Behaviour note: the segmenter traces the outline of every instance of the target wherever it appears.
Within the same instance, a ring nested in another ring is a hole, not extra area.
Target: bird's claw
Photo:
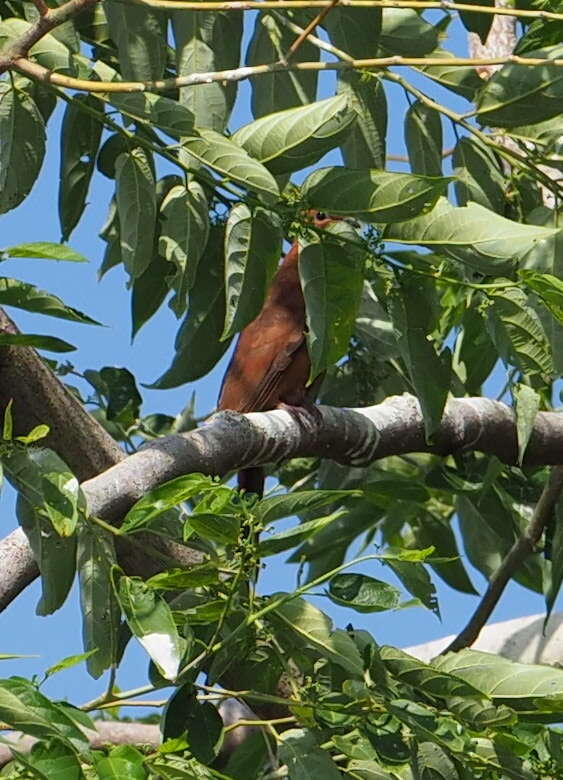
[[[284,402],[280,402],[277,407],[277,408],[288,412],[296,421],[300,426],[306,430],[312,426],[317,427],[321,425],[322,421],[322,415],[319,409],[315,404],[311,403],[299,406],[287,404]]]

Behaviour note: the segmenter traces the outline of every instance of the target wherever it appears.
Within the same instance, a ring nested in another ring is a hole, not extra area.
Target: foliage
[[[166,302],[180,322],[170,366],[153,386],[164,389],[195,381],[213,369],[236,334],[259,312],[285,239],[299,238],[312,378],[327,372],[322,401],[353,408],[402,392],[415,392],[423,409],[427,440],[435,436],[448,396],[480,395],[489,379],[507,378],[499,395],[516,407],[519,465],[523,464],[536,411],[550,409],[563,368],[563,293],[556,205],[561,167],[562,73],[561,20],[525,15],[517,52],[537,64],[513,60],[484,81],[441,48],[453,11],[425,15],[420,8],[340,7],[329,10],[316,37],[300,38],[316,9],[259,10],[251,24],[240,8],[176,9],[112,2],[91,4],[45,34],[0,79],[0,214],[23,203],[40,173],[53,111],[62,112],[59,205],[61,242],[70,239],[84,212],[92,179],[100,174],[115,183],[101,235],[106,245],[100,277],[122,263],[128,278],[134,335]],[[563,777],[562,670],[517,664],[468,650],[424,664],[357,627],[365,613],[418,606],[440,615],[433,575],[465,594],[476,592],[460,553],[460,541],[472,565],[489,579],[527,526],[545,482],[546,470],[523,469],[471,451],[448,457],[415,454],[349,470],[328,461],[294,461],[272,470],[280,489],[260,501],[240,495],[213,476],[191,474],[159,486],[131,508],[118,529],[88,514],[79,485],[59,455],[40,445],[47,426],[14,437],[10,406],[5,413],[0,453],[4,473],[19,493],[17,515],[33,549],[43,581],[39,613],[50,614],[63,604],[76,575],[80,583],[85,652],[48,670],[46,677],[82,661],[95,679],[110,669],[110,689],[94,702],[67,704],[47,699],[38,680],[0,679],[0,722],[39,739],[29,754],[19,752],[0,774],[9,778],[356,778],[360,780],[428,780]],[[161,718],[162,744],[155,752],[125,746],[90,751],[83,729],[93,726],[89,716],[137,695],[113,687],[125,646],[134,637],[150,658],[149,689],[167,692]],[[96,417],[130,453],[144,441],[196,426],[192,405],[176,418],[142,411],[142,395],[127,368],[78,369],[54,363],[58,375],[78,374]],[[130,577],[117,565],[116,542],[135,544],[140,530],[195,547],[202,558],[189,568],[167,567],[150,578]],[[4,275],[0,280],[0,304],[93,326],[100,324],[48,291]],[[533,552],[512,576],[528,589],[544,593],[551,611],[563,578],[559,508],[551,561]],[[252,707],[262,728],[226,756],[221,747],[230,730],[212,702],[237,694]],[[260,560],[287,550],[308,574],[292,592],[261,594]],[[9,50],[33,31],[41,3],[6,0],[0,3],[0,49]],[[80,263],[85,259],[66,245],[42,242],[2,248],[0,260],[27,257]],[[388,105],[403,92],[406,160],[386,160]],[[27,345],[55,352],[72,351],[71,343],[40,333],[0,333],[0,346]],[[461,23],[485,40],[492,19],[489,2],[461,13]],[[361,232],[344,220],[319,233],[306,221],[309,208],[364,222]],[[392,56],[419,69],[412,82],[387,65],[361,67],[350,60]],[[353,623],[336,630],[312,594],[351,610]],[[234,110],[241,79],[250,78],[250,108]],[[335,85],[323,72],[322,49],[339,61]],[[359,539],[366,553],[349,561],[348,548]],[[542,3],[542,9],[561,16],[561,3]],[[126,81],[147,83],[145,91],[121,88]],[[299,522],[278,529],[279,520],[296,515]],[[443,105],[433,98],[438,83],[446,97]],[[444,149],[453,129],[454,149]]]

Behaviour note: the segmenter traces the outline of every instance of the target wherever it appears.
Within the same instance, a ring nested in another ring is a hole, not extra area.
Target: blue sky
[[[143,328],[132,345],[130,339],[130,301],[122,268],[114,268],[98,284],[97,273],[105,245],[97,237],[114,184],[98,174],[94,179],[86,211],[69,244],[91,261],[81,265],[31,259],[11,260],[3,263],[2,274],[22,279],[60,296],[65,302],[104,323],[105,328],[90,327],[9,310],[22,331],[57,335],[79,347],[67,357],[81,370],[111,365],[128,367],[142,383],[151,383],[170,365],[177,324],[167,305]],[[59,613],[44,619],[34,615],[40,590],[36,582],[0,616],[0,653],[38,653],[38,658],[2,662],[2,676],[40,674],[50,665],[66,656],[82,652],[80,620],[76,589]],[[372,632],[378,643],[408,646],[459,631],[478,602],[475,598],[454,592],[436,578],[443,622],[423,608],[364,616],[333,606],[326,598],[313,598],[341,627],[350,622]],[[57,212],[60,109],[49,121],[47,156],[38,182],[24,204],[0,219],[0,248],[31,241],[58,241],[60,236]],[[219,366],[208,376],[192,385],[166,391],[142,390],[144,414],[158,411],[176,415],[196,390],[198,415],[213,410],[228,355]],[[45,685],[47,694],[79,704],[103,691],[103,681],[92,681],[80,666],[57,675]],[[543,610],[542,598],[512,583],[494,614],[495,621]],[[388,153],[404,154],[402,119],[406,105],[402,91],[396,88],[388,90],[389,110]],[[283,556],[269,560],[259,582],[263,593],[293,588],[297,567],[286,565]],[[147,662],[143,651],[132,641],[117,680],[122,690],[145,683]],[[12,492],[6,488],[0,500],[1,535],[15,527]],[[231,126],[235,128],[248,121],[249,85],[242,82]],[[361,568],[373,576],[394,581],[391,571],[371,562]],[[435,98],[444,93],[420,76],[411,80]],[[458,30],[451,38],[452,49],[465,52],[465,34]],[[324,74],[320,97],[330,94],[335,74]],[[449,125],[444,125],[445,147],[455,141]],[[480,590],[485,586],[482,575],[472,571],[473,581]],[[450,95],[447,100],[456,108],[466,104]],[[339,162],[335,154],[323,163]]]

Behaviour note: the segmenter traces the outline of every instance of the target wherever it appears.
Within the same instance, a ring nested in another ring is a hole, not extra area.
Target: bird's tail
[[[260,498],[263,496],[265,479],[264,470],[262,467],[251,467],[238,472],[238,486],[240,490],[244,490],[245,492],[257,494]]]

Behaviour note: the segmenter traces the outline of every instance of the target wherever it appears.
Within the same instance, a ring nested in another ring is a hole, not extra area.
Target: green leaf
[[[95,648],[84,653],[75,655],[68,656],[50,667],[45,672],[43,682],[49,678],[59,673],[60,672],[73,667],[83,662],[96,652]]]
[[[506,191],[507,183],[497,158],[491,149],[476,138],[472,137],[463,137],[458,140],[453,153],[452,161],[456,178],[455,187],[456,196],[460,206],[466,206],[470,200],[503,216],[506,207]]]
[[[346,632],[339,630],[333,631],[332,622],[329,617],[304,599],[293,597],[270,613],[269,617],[282,625],[284,630],[293,635],[306,645],[314,648],[321,653],[322,657],[341,667],[349,673],[355,675],[362,675],[363,666],[359,651],[350,636]],[[283,594],[277,593],[271,597],[274,602]]]
[[[132,286],[131,303],[131,335],[132,341],[143,326],[159,309],[169,291],[168,276],[173,273],[173,266],[158,253],[156,237],[155,235],[152,255],[148,266],[142,274],[135,279]],[[121,262],[121,252],[117,241],[112,241],[108,246],[103,266],[100,270],[100,275],[108,269],[110,261]]]
[[[86,750],[88,746],[87,738],[65,711],[63,707],[56,704],[41,694],[32,683],[22,678],[0,679],[0,720],[14,729],[41,739],[47,739],[51,737],[59,737],[76,748]]]
[[[170,569],[164,572],[157,573],[147,580],[145,584],[150,588],[168,590],[184,590],[191,589],[205,585],[218,582],[219,578],[219,571],[216,563],[210,561],[199,564],[196,564],[185,569]]]
[[[223,260],[223,228],[213,226],[211,230],[206,252],[206,262],[199,265],[194,287],[191,293],[188,313],[178,332],[175,343],[176,352],[171,367],[150,387],[160,389],[171,388],[199,378],[209,372],[228,348],[229,340],[220,341],[225,319],[225,306]]]
[[[12,412],[13,398],[10,398],[6,406],[4,411],[3,422],[3,428],[2,439],[6,441],[11,441],[13,434],[13,417]]]
[[[516,663],[500,656],[474,650],[464,649],[457,653],[449,653],[434,660],[431,664],[437,669],[460,677],[494,700],[501,699],[517,709],[519,705],[528,709],[533,703],[540,704],[545,709],[549,708],[549,699],[559,700],[563,693],[563,670],[544,665]]]
[[[125,81],[146,81],[160,79],[163,75],[166,63],[167,49],[166,40],[167,20],[165,15],[148,9],[129,5],[106,2],[104,6],[110,36],[117,46],[121,75]]]
[[[531,270],[522,270],[519,273],[526,285],[535,292],[559,323],[563,324],[563,281],[549,273],[541,273]]]
[[[478,35],[482,44],[485,45],[489,33],[495,17],[491,14],[483,13],[477,13],[469,11],[459,11],[461,21],[467,31]],[[494,0],[487,0],[482,4],[489,7],[494,7]],[[469,0],[469,5],[481,5],[481,3],[474,0]]]
[[[191,753],[199,761],[209,764],[213,762],[217,755],[221,746],[223,727],[223,721],[216,707],[210,702],[198,702],[193,686],[189,684],[178,689],[172,696],[167,704],[163,717],[162,730],[164,741],[184,737]]]
[[[482,273],[497,276],[512,270],[516,260],[521,257],[533,247],[553,235],[553,230],[539,226],[520,224],[504,218],[475,203],[459,208],[454,207],[445,199],[440,199],[432,211],[409,221],[388,225],[384,234],[386,240],[425,246],[437,252],[442,252]]]
[[[181,316],[186,310],[188,303],[188,294],[195,282],[199,262],[205,251],[209,234],[208,205],[204,190],[198,182],[190,180],[187,185],[177,185],[170,190],[161,206],[162,225],[159,238],[159,252],[169,262],[175,266],[175,274],[167,279],[167,283],[176,293],[169,304],[176,316]]]
[[[123,576],[118,577],[115,573],[114,585],[117,597],[129,627],[156,665],[160,673],[165,679],[173,681],[177,677],[187,645],[185,640],[178,633],[170,608],[164,599],[148,588],[140,578]]]
[[[176,101],[164,96],[145,92],[132,94],[118,93],[109,93],[103,97],[106,100],[126,117],[159,130],[176,139],[192,133],[194,124],[194,114],[184,106]],[[115,158],[128,147],[123,148],[124,140],[122,135],[111,136],[102,147],[101,153]],[[109,154],[113,151],[107,148],[110,141],[112,145],[117,147],[116,154]],[[103,163],[104,167],[112,167],[109,160]]]
[[[433,325],[432,306],[419,304],[427,299],[432,288],[423,278],[413,275],[405,276],[400,279],[400,288],[394,291],[390,299],[391,311],[397,339],[402,358],[406,365],[409,376],[423,412],[426,437],[429,441],[439,428],[450,387],[451,368],[449,350],[444,350],[440,355],[429,338]]]
[[[477,119],[483,124],[494,127],[512,127],[528,124],[535,124],[563,113],[563,74],[560,67],[550,64],[549,60],[563,57],[563,46],[559,45],[528,52],[527,57],[545,59],[546,65],[530,67],[526,65],[511,63],[506,64],[492,75],[481,92],[477,104]]]
[[[249,155],[264,164],[273,174],[278,175],[299,170],[315,163],[326,153],[340,144],[357,115],[348,104],[345,95],[338,95],[324,100],[274,113],[256,120],[238,130],[233,137],[233,141],[245,149]]]
[[[377,77],[366,81],[364,74],[351,71],[340,72],[337,85],[338,93],[344,95],[349,105],[357,114],[356,121],[349,126],[341,147],[343,162],[347,168],[385,168],[387,121],[387,101],[382,82]],[[376,13],[378,9],[368,9]]]
[[[419,744],[416,758],[417,768],[420,773],[420,777],[426,778],[427,777],[436,778],[436,780],[458,780],[459,775],[455,764],[443,749],[438,745],[429,741]],[[433,736],[431,731],[429,736]]]
[[[323,22],[326,29],[334,46],[346,52],[355,59],[369,58],[374,56],[374,52],[377,45],[382,23],[382,9],[374,7],[360,8],[354,10],[337,6],[332,9]]]
[[[137,388],[135,378],[131,372],[124,368],[111,366],[102,368],[98,374],[104,386],[104,391],[108,402],[106,412],[108,420],[116,422],[122,425],[126,428],[133,424],[139,417],[142,400]]]
[[[444,698],[455,697],[483,697],[482,691],[454,673],[436,669],[434,664],[427,664],[399,649],[383,645],[380,649],[380,655],[387,671],[403,684],[411,686],[427,696]]]
[[[252,90],[251,105],[253,117],[259,117],[292,107],[312,103],[316,98],[318,73],[314,71],[300,71],[288,72],[280,71],[269,74],[261,75],[250,80]],[[247,63],[250,67],[276,61],[284,57],[295,38],[295,33],[284,25],[269,11],[258,13],[253,34],[248,48]],[[295,62],[308,61],[318,61],[320,57],[319,49],[306,39],[291,59]],[[315,11],[296,11],[292,9],[284,10],[284,16],[304,28],[314,17]]]
[[[439,113],[435,110],[418,101],[410,105],[405,118],[405,140],[407,148],[412,172],[416,174],[438,177],[442,176],[442,154],[443,142],[441,118]]]
[[[299,273],[306,306],[307,342],[311,363],[311,378],[315,377],[334,364],[347,352],[361,299],[363,284],[363,253],[351,244],[341,244],[335,240],[335,236],[349,237],[350,242],[356,240],[356,235],[352,228],[344,223],[336,223],[334,233],[323,232],[322,236],[316,235],[302,245],[299,258]]]
[[[442,192],[446,189],[450,179],[446,178],[425,177],[407,174],[365,169],[352,170],[342,167],[320,168],[309,175],[303,184],[302,191],[305,200],[316,208],[335,215],[352,215],[365,222],[393,222],[410,220],[417,215],[431,210]]]
[[[195,73],[203,73],[233,69],[239,66],[242,29],[242,12],[192,11],[187,13],[183,10],[171,13],[178,76],[189,76]],[[232,81],[224,81],[180,88],[180,103],[192,113],[198,128],[208,128],[220,132],[224,131],[234,104],[238,84]]]
[[[238,518],[230,515],[214,514],[201,512],[197,513],[194,512],[189,518],[188,523],[189,531],[194,532],[203,539],[207,539],[220,544],[236,544],[240,535],[240,522]]]
[[[374,761],[358,759],[350,761],[348,767],[348,775],[355,780],[396,780],[391,774]]]
[[[31,97],[24,92],[12,88],[9,82],[3,81],[0,85],[0,213],[4,213],[18,206],[31,191],[42,165],[45,152],[45,125],[39,110]]]
[[[32,46],[27,53],[42,66],[51,71],[74,75],[75,71],[73,63],[72,53],[66,45],[57,39],[53,33],[46,33]],[[10,18],[2,21],[0,25],[0,50],[4,49],[29,35],[32,24],[22,19]],[[23,141],[20,136],[19,141]]]
[[[145,780],[147,776],[146,770],[144,766],[144,755],[134,747],[130,745],[120,745],[112,748],[107,756],[94,753],[95,759],[95,768],[97,780]]]
[[[469,577],[460,555],[455,535],[448,521],[436,518],[428,513],[421,513],[418,524],[411,527],[415,547],[423,548],[433,546],[440,557],[450,559],[445,562],[429,561],[429,565],[448,585],[462,592],[477,595],[476,591]]]
[[[28,311],[47,315],[63,319],[86,324],[100,325],[100,323],[74,308],[68,306],[58,297],[42,290],[29,283],[5,277],[0,277],[0,306],[13,306]]]
[[[19,493],[16,509],[19,521],[32,549],[41,573],[42,583],[42,596],[37,608],[38,614],[50,614],[60,607],[65,600],[74,579],[76,539],[74,531],[79,511],[83,511],[84,503],[77,481],[64,462],[52,451],[47,449],[31,448],[25,451],[15,449],[4,462],[8,477]]]
[[[382,559],[385,564],[389,566],[410,594],[420,601],[426,607],[440,617],[440,611],[437,598],[436,589],[423,563],[414,561],[409,561],[394,559],[384,556]]]
[[[361,493],[355,490],[322,490],[318,489],[294,492],[262,499],[254,510],[256,514],[260,519],[263,525],[267,525],[277,520],[297,514],[318,509],[329,504],[338,504],[344,499],[350,497],[359,497]]]
[[[311,537],[319,531],[329,526],[336,520],[348,514],[340,510],[331,514],[308,521],[282,532],[262,539],[259,544],[259,553],[261,557],[266,557],[284,551],[293,547]]]
[[[399,604],[401,596],[400,591],[387,583],[375,579],[366,575],[348,572],[334,576],[330,581],[327,594],[331,601],[338,605],[351,608],[360,613],[378,612],[396,608]]]
[[[0,255],[2,259],[17,258],[36,258],[60,261],[77,262],[87,262],[86,258],[65,245],[47,242],[31,242],[10,247],[0,250]]]
[[[103,127],[102,122],[81,107],[99,112],[100,104],[93,95],[74,95],[72,102],[67,105],[61,127],[61,153],[58,209],[62,235],[62,240],[67,241],[72,231],[77,225],[84,210],[89,187],[94,168]]]
[[[23,755],[18,751],[14,751],[14,756],[18,759],[18,763],[23,764],[31,774],[27,776],[48,780],[50,777],[59,780],[82,780],[83,774],[79,759],[74,750],[65,742],[56,738],[51,738],[47,743],[41,742],[34,745],[29,753]]]
[[[24,346],[33,347],[37,349],[43,349],[48,351],[61,353],[73,351],[77,348],[62,339],[45,335],[37,334],[23,334],[19,333],[15,334],[4,333],[0,333],[0,346]]]
[[[99,172],[109,179],[115,179],[115,173],[116,161],[121,154],[129,152],[130,146],[128,140],[122,133],[117,133],[109,135],[101,147],[97,159],[96,165]],[[112,208],[112,202],[110,202],[110,211]],[[103,235],[104,228],[101,232]]]
[[[87,653],[93,653],[87,657],[87,668],[92,677],[99,678],[105,670],[116,664],[118,657],[118,634],[120,622],[120,611],[111,582],[110,572],[117,560],[112,535],[90,523],[84,523],[79,526],[77,556],[77,565],[80,588],[80,597],[84,646]]]
[[[146,493],[140,500],[136,502],[126,515],[120,527],[121,533],[130,533],[139,530],[160,515],[197,494],[204,493],[216,487],[211,477],[196,473],[182,476],[164,483]]]
[[[121,256],[126,269],[131,277],[136,278],[140,277],[150,264],[152,258],[156,217],[155,181],[152,166],[146,153],[142,148],[136,147],[127,154],[121,154],[116,161],[116,198],[120,229]]]
[[[528,375],[552,376],[554,372],[550,349],[544,329],[536,313],[529,304],[527,296],[519,287],[502,289],[491,295],[492,305],[487,311],[490,335],[504,361],[515,365]]]
[[[269,204],[277,201],[279,197],[279,188],[271,173],[259,162],[251,157],[244,149],[232,140],[212,130],[206,129],[201,129],[198,136],[184,139],[182,146],[187,152],[198,160],[229,180],[234,182],[257,194],[263,202]]]
[[[239,203],[232,208],[227,222],[225,234],[225,279],[226,308],[225,325],[222,338],[227,338],[239,331],[258,314],[262,306],[265,295],[278,264],[282,246],[282,236],[281,221],[276,214],[259,207],[252,211],[245,203]]]
[[[544,625],[544,632],[561,588],[563,580],[563,520],[561,502],[559,501],[556,506],[554,516],[551,520],[550,524],[546,530],[546,549],[545,554],[551,558],[551,566],[548,571],[548,575],[544,584],[544,591],[546,607],[546,613]]]
[[[412,57],[422,57],[436,49],[439,39],[438,30],[422,18],[416,10],[395,8],[384,8],[383,13],[379,44],[384,53]]]
[[[540,396],[535,390],[527,385],[521,384],[517,384],[513,389],[513,393],[515,404],[515,410],[518,444],[518,464],[522,466],[525,453],[527,447],[532,433],[537,413],[540,407]]]
[[[287,766],[289,780],[311,780],[311,778],[323,778],[323,780],[341,780],[342,775],[328,752],[322,749],[317,743],[312,733],[301,729],[292,729],[282,733],[279,749],[279,760]]]
[[[439,65],[425,66],[416,68],[426,76],[447,89],[466,98],[469,101],[473,102],[477,93],[482,89],[483,83],[475,68],[469,68],[465,66],[460,66],[456,64],[447,64],[450,59],[457,59],[452,52],[438,48],[432,52],[433,59],[438,58],[443,59],[444,65]]]

